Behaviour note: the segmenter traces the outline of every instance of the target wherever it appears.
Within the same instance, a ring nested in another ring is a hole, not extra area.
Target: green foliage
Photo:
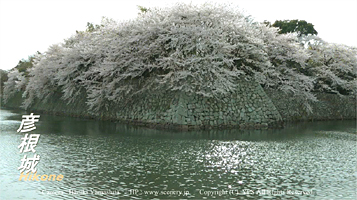
[[[86,31],[89,32],[93,32],[101,28],[102,27],[104,26],[102,25],[95,24],[88,22],[87,21],[87,26]]]
[[[76,34],[83,34],[84,32],[88,32],[90,33],[100,29],[100,28],[104,26],[102,25],[94,24],[90,22],[87,22],[86,29],[85,31],[80,31],[76,30]]]
[[[272,25],[270,24],[272,23],[266,20],[264,20],[263,25],[264,23],[267,27],[271,27]]]
[[[309,35],[307,34],[316,35],[319,33],[314,29],[314,25],[305,21],[306,20],[299,20],[295,19],[297,20],[286,20],[280,21],[282,20],[276,20],[272,26],[280,29],[279,32],[281,34],[297,32],[300,35],[298,36],[305,35]],[[270,24],[270,22],[266,23],[266,21],[263,23],[271,25]]]
[[[38,51],[37,51],[35,55],[28,56],[28,58],[26,59],[21,59],[18,63],[15,68],[16,69],[21,73],[22,73],[26,76],[28,76],[29,72],[28,68],[29,69],[32,68],[34,65],[34,63],[36,55],[42,54]]]
[[[0,69],[0,95],[2,96],[4,85],[4,81],[5,83],[8,79],[8,72]]]
[[[28,70],[26,70],[33,67],[34,56],[33,58],[33,56],[29,56],[27,60],[25,59],[20,60],[15,68],[18,69],[19,72],[23,72],[27,77],[28,74]]]
[[[139,5],[137,6],[140,12],[139,14],[148,12],[149,11],[151,10],[147,8]]]

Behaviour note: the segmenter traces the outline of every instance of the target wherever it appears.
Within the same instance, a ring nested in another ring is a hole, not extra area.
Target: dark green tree
[[[2,95],[4,87],[4,81],[5,83],[8,79],[8,75],[7,77],[8,72],[0,69],[0,95]]]
[[[87,26],[86,31],[88,32],[92,32],[97,30],[101,28],[102,27],[104,26],[102,25],[95,24],[88,22],[87,21]]]
[[[29,56],[28,59],[22,59],[20,60],[15,68],[20,72],[23,72],[25,76],[27,76],[29,72],[28,73],[28,69],[33,67],[33,64],[35,56]],[[36,52],[39,53],[41,52]]]
[[[316,35],[319,33],[314,29],[314,25],[305,21],[306,20],[299,20],[295,19],[297,20],[286,20],[280,21],[282,20],[276,20],[272,26],[275,27],[280,28],[280,29],[279,33],[282,34],[294,32],[298,32],[299,36],[304,35],[313,34],[311,35]],[[263,23],[268,24],[266,21]]]
[[[139,14],[148,12],[149,10],[150,12],[150,9],[139,5],[137,6],[140,12]]]
[[[100,29],[100,28],[104,26],[102,25],[95,24],[88,22],[87,23],[85,32],[93,32]],[[80,31],[76,30],[76,33],[79,34],[84,32],[85,31]]]
[[[272,23],[266,20],[265,19],[263,23],[268,27],[269,27],[273,26],[270,24]]]

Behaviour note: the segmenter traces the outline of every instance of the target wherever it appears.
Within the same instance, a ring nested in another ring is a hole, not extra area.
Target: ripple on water
[[[13,193],[6,192],[7,197],[14,199],[25,199],[29,195],[35,198],[70,199],[74,197],[81,199],[85,199],[150,198],[180,198],[176,196],[147,194],[134,195],[130,193],[131,188],[143,191],[161,190],[159,191],[178,190],[191,192],[186,198],[216,198],[220,199],[239,198],[245,199],[270,198],[278,197],[283,199],[292,198],[308,199],[312,198],[323,199],[354,198],[356,185],[356,135],[343,131],[335,131],[289,132],[262,133],[262,137],[254,133],[238,133],[206,134],[202,133],[192,134],[169,133],[157,132],[145,134],[146,129],[129,129],[107,125],[114,134],[104,134],[60,133],[47,129],[41,133],[41,139],[36,149],[41,156],[41,160],[38,166],[38,174],[63,174],[65,178],[59,182],[33,182],[29,183],[17,181],[19,164],[21,155],[16,152],[21,136],[14,131],[18,123],[8,122],[5,127],[1,127],[0,141],[2,142],[0,148],[0,177],[3,183],[0,191],[11,191],[13,187],[25,192]],[[259,194],[248,194],[240,196],[220,195],[207,196],[202,191],[235,190],[263,191],[263,189],[281,191],[293,190],[300,191],[312,191],[313,194],[303,195],[276,194],[276,196]],[[76,132],[84,126],[96,127],[92,124],[88,125],[86,121],[79,121],[80,127],[75,127]],[[99,192],[119,190],[120,194],[104,194]],[[48,192],[65,191],[56,195],[42,194],[41,191]],[[47,124],[52,122],[43,122],[43,127]],[[70,190],[79,194],[70,194]],[[91,191],[99,193],[90,195]],[[67,126],[64,120],[63,126]],[[82,194],[86,191],[90,194]]]

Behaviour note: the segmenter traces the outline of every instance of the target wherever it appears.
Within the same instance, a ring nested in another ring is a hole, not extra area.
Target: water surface
[[[31,132],[41,134],[40,139],[36,147],[36,153],[42,156],[37,166],[38,174],[63,174],[63,181],[19,181],[19,167],[24,154],[19,152],[18,146],[24,134],[16,132],[21,122],[23,111],[0,110],[0,142],[0,199],[138,199],[142,198],[179,199],[261,199],[265,198],[300,199],[356,199],[357,162],[356,153],[357,142],[355,121],[334,121],[303,123],[294,124],[280,130],[220,130],[185,132],[146,129],[105,121],[54,116],[41,114],[40,122],[36,123],[37,129]]]

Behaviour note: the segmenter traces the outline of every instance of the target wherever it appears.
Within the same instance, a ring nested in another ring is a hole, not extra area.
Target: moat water
[[[183,132],[142,128],[112,122],[56,116],[41,114],[39,122],[35,123],[37,129],[28,133],[40,134],[40,138],[35,148],[40,160],[36,167],[38,174],[48,174],[63,175],[63,181],[19,181],[21,160],[25,154],[31,156],[33,152],[21,153],[18,148],[25,134],[17,132],[24,114],[30,114],[23,111],[6,110],[2,109],[0,113],[0,199],[154,199],[263,199],[268,198],[277,199],[357,199],[356,191],[357,169],[357,138],[355,121],[328,121],[291,124],[281,130],[214,130]]]

